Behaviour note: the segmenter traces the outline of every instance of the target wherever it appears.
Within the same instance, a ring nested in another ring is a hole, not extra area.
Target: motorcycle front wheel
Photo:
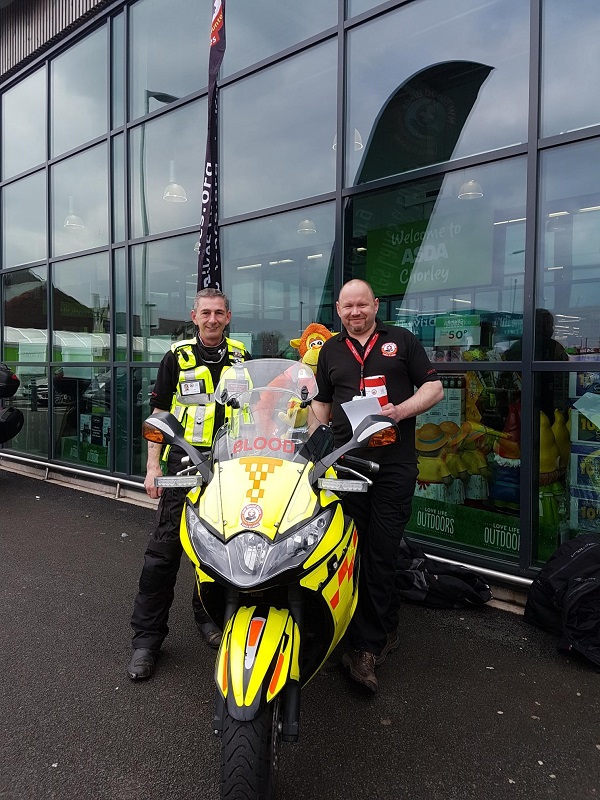
[[[281,707],[280,700],[278,696],[273,703],[266,706],[254,720],[247,722],[237,721],[225,712],[221,744],[221,800],[273,800],[279,764],[279,755],[281,740]]]

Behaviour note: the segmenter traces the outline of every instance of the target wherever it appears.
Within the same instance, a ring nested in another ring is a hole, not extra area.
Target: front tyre
[[[278,768],[282,726],[280,697],[277,697],[272,704],[267,705],[255,719],[248,722],[243,722],[233,719],[226,711],[224,715],[221,752],[221,800],[271,800],[274,796]]]

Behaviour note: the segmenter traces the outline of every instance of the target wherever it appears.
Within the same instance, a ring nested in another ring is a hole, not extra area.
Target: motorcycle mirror
[[[367,444],[368,447],[375,447],[386,446],[397,442],[400,438],[399,429],[394,425],[394,426],[383,429],[371,435]]]
[[[148,441],[160,444],[165,444],[166,442],[163,431],[156,428],[154,424],[147,420],[143,422],[142,429],[142,437]]]
[[[355,439],[358,444],[362,444],[364,447],[366,442],[379,432],[389,428],[391,431],[394,422],[389,418],[374,417],[365,427],[364,422],[359,425],[356,431]],[[394,437],[390,443],[397,440]]]

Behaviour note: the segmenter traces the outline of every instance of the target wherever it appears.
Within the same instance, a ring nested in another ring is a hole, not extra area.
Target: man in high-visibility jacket
[[[224,407],[215,402],[214,391],[223,370],[251,358],[242,343],[224,336],[224,331],[231,318],[228,298],[219,290],[208,288],[197,293],[191,317],[197,329],[196,338],[174,343],[161,361],[150,401],[153,412],[169,410],[181,421],[186,441],[201,449],[210,449],[215,433],[224,421]],[[162,449],[161,445],[149,442],[145,488],[151,498],[160,498],[155,529],[146,550],[131,622],[134,633],[132,643],[134,652],[126,671],[132,680],[147,679],[153,674],[160,648],[169,630],[167,623],[182,552],[179,533],[180,521],[187,490],[177,488],[161,489],[154,486],[154,479],[162,474],[161,460],[166,461],[168,474],[175,474],[181,467],[182,450],[175,447]],[[208,645],[214,648],[219,646],[221,633],[205,612],[196,588],[192,602],[196,625]]]

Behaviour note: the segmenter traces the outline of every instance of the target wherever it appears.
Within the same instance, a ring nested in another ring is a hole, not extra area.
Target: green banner
[[[519,519],[484,509],[463,505],[453,505],[434,500],[414,497],[412,513],[406,532],[426,537],[433,541],[443,542],[456,548],[462,545],[485,554],[518,556],[520,543]],[[538,559],[544,561],[553,553],[557,545],[557,527],[540,526],[540,537],[538,542],[537,555]]]

